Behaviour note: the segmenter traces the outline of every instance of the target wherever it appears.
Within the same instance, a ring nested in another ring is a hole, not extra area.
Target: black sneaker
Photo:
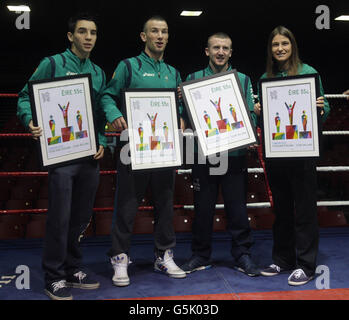
[[[244,254],[238,259],[235,265],[235,268],[239,271],[244,273],[251,277],[261,275],[260,270],[257,266],[252,260],[250,256],[248,254]]]
[[[294,286],[304,285],[313,279],[314,279],[314,276],[307,276],[303,270],[304,269],[297,269],[292,272],[288,279],[288,284]]]
[[[286,269],[278,266],[279,265],[273,264],[271,264],[271,265],[262,270],[261,271],[261,275],[266,276],[273,276],[290,271],[290,269]]]
[[[193,255],[188,261],[181,266],[181,269],[187,273],[191,273],[195,271],[205,270],[211,268],[212,266],[210,262],[206,259],[199,256],[197,256]]]
[[[72,300],[73,298],[68,288],[67,287],[65,279],[60,281],[54,282],[46,285],[44,290],[47,295],[53,300]]]
[[[66,283],[67,287],[77,288],[82,289],[97,289],[100,285],[100,283],[94,280],[90,279],[88,275],[81,271],[78,272],[68,277],[67,276],[67,281]]]

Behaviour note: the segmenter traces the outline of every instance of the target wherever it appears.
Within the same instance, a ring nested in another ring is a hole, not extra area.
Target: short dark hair
[[[96,25],[97,27],[97,17],[87,12],[80,12],[68,19],[68,31],[72,33],[76,32],[75,31],[76,25],[78,21],[82,20],[93,21]]]
[[[143,25],[143,32],[146,32],[146,27],[147,23],[151,20],[163,21],[167,23],[166,19],[162,16],[158,15],[153,15],[151,16],[147,19],[146,20]]]
[[[217,32],[213,34],[208,37],[207,43],[207,47],[209,47],[209,43],[210,39],[214,37],[222,39],[230,39],[232,41],[230,36],[226,33],[222,32]]]

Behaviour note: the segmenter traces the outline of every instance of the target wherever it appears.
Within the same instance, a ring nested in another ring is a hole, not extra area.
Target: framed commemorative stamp
[[[204,156],[209,156],[220,152],[229,151],[247,147],[256,143],[257,139],[256,133],[249,110],[236,70],[225,72],[195,80],[184,82],[180,85],[183,98],[189,118],[198,140],[198,144]]]
[[[182,163],[181,148],[179,132],[179,119],[177,98],[175,89],[124,89],[123,94],[124,104],[128,127],[128,133],[130,153],[130,162],[132,170],[143,170],[180,167]]]
[[[91,76],[88,74],[56,78],[48,80],[31,81],[28,83],[34,125],[42,128],[43,133],[39,140],[39,149],[42,167],[50,167],[67,164],[91,157],[97,153],[96,133],[93,114],[91,94]]]
[[[259,84],[260,88],[262,111],[264,147],[265,157],[271,159],[284,158],[313,157],[315,158],[320,156],[318,114],[316,103],[318,89],[318,76],[315,74],[303,75],[280,78],[262,79]]]

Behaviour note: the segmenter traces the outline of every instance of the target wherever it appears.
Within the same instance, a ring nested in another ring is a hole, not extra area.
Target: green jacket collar
[[[84,64],[90,60],[89,58],[85,59],[80,59],[77,55],[72,52],[70,48],[66,48],[68,49],[63,53],[65,54],[71,59],[75,62],[79,64]]]
[[[208,75],[213,75],[215,74],[210,65],[209,64],[205,70],[205,74]],[[225,71],[231,71],[232,69],[232,67],[229,63],[228,69]]]
[[[144,51],[143,50],[139,57],[145,60],[146,61],[148,61],[154,63],[164,63],[164,59],[160,60],[156,60],[152,58]]]
[[[287,71],[279,70],[277,74],[276,73],[276,77],[286,77],[288,76],[288,72]],[[298,74],[301,74],[304,67],[304,64],[300,64],[298,67]]]

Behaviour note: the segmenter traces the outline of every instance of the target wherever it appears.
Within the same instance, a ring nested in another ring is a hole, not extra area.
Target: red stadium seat
[[[7,200],[4,207],[5,207],[5,210],[25,210],[32,209],[33,207],[33,202],[32,200],[22,199],[10,199],[8,200]]]

